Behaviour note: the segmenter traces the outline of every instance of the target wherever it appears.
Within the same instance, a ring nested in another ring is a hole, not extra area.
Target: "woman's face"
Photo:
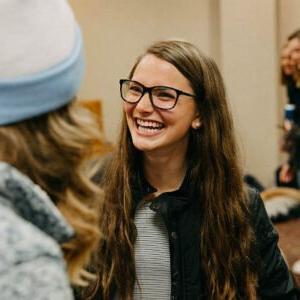
[[[184,95],[179,96],[176,106],[170,110],[161,110],[153,107],[150,101],[148,92],[146,93],[137,104],[132,104],[124,102],[124,110],[134,146],[141,151],[161,154],[180,150],[185,154],[187,149],[190,127],[198,128],[200,123],[194,98]],[[172,87],[190,94],[194,94],[188,80],[171,64],[154,56],[149,54],[142,58],[133,75],[132,80],[136,81],[147,87],[160,86]]]
[[[300,67],[300,41],[298,37],[291,39],[283,49],[281,53],[281,63],[282,69],[285,75],[289,76],[290,75],[294,75],[298,76],[298,74],[294,74]]]

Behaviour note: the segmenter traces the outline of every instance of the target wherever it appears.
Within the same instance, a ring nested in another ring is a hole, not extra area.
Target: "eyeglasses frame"
[[[197,97],[194,95],[175,88],[167,86],[155,86],[147,87],[137,81],[128,79],[121,79],[119,80],[120,88],[120,94],[122,99],[127,103],[132,104],[136,104],[141,100],[143,96],[147,93],[149,94],[149,98],[151,103],[154,108],[162,110],[169,110],[173,109],[176,105],[178,101],[179,96],[182,95],[188,96],[193,98]],[[173,90],[176,92],[176,98],[173,106],[169,108],[164,108],[158,107],[153,103],[152,92],[152,90],[155,88],[165,88]],[[125,99],[122,94],[122,86],[124,82],[132,82],[137,84],[143,88],[143,91],[140,97],[137,101],[133,102],[130,102]]]

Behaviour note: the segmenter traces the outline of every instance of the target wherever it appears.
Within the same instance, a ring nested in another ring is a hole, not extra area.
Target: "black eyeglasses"
[[[164,110],[169,110],[175,107],[177,103],[179,96],[183,95],[195,98],[195,95],[190,94],[174,88],[165,86],[160,86],[146,87],[137,81],[122,79],[120,81],[120,90],[121,96],[124,101],[129,103],[134,104],[138,103],[145,94],[149,92],[149,97],[152,105],[156,108]]]

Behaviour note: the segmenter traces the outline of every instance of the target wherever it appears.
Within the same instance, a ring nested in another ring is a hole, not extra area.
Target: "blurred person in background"
[[[300,122],[300,30],[298,29],[289,36],[286,43],[282,49],[280,63],[282,84],[285,85],[289,103],[288,108],[293,111],[290,117],[285,119],[283,124],[284,136],[281,147],[282,151],[287,152],[289,157],[287,162],[282,165],[277,172],[276,179],[277,186],[282,186],[298,188],[300,187],[300,174],[297,175],[297,172],[300,168],[300,128],[299,130]]]
[[[289,103],[293,105],[294,111],[292,122],[284,122],[285,138],[283,144],[283,150],[289,153],[289,160],[280,167],[277,173],[277,185],[291,187],[298,189],[300,188],[300,29],[297,29],[291,34],[289,36],[286,43],[281,52],[281,74],[282,82],[286,87]],[[300,259],[293,264],[292,269],[295,275],[300,275]]]

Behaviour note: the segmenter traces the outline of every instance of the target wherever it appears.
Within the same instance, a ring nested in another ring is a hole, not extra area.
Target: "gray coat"
[[[34,300],[66,300],[73,299],[73,295],[70,286],[66,272],[66,268],[62,253],[59,244],[69,240],[74,234],[73,230],[66,222],[63,217],[44,191],[43,191],[28,178],[6,163],[0,162],[0,296],[1,300]]]

